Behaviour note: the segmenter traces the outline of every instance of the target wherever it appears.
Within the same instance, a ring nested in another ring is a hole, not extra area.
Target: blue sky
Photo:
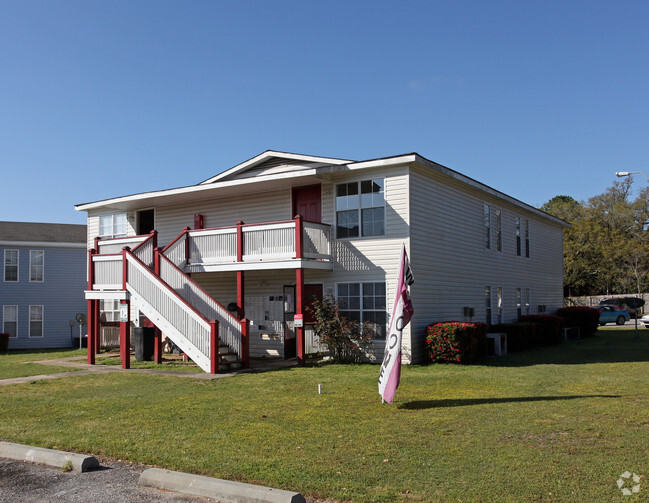
[[[603,192],[615,179],[615,170],[649,171],[649,1],[583,1],[320,1],[0,0],[0,167],[3,199],[0,220],[85,223],[85,214],[73,210],[75,204],[140,192],[195,184],[269,149],[359,160],[416,152],[537,207],[559,193],[581,200]],[[638,188],[649,182],[639,174],[634,182]]]

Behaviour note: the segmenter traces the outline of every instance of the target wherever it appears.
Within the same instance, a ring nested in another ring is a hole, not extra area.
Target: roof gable
[[[268,150],[263,153],[228,170],[200,183],[199,185],[209,184],[220,181],[248,178],[265,174],[282,173],[315,168],[327,165],[341,165],[349,163],[354,161],[340,159],[289,153]]]

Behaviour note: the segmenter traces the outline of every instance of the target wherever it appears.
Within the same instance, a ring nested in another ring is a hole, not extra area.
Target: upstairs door
[[[306,220],[317,222],[321,222],[322,218],[321,210],[322,206],[321,201],[321,184],[313,185],[293,188],[293,212],[291,218],[298,214],[299,214]]]

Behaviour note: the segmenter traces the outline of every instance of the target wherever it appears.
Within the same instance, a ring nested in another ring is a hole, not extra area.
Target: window
[[[19,254],[18,250],[6,249],[4,251],[4,282],[18,282],[19,276],[18,272],[19,262]]]
[[[30,272],[30,282],[44,282],[44,250],[30,250],[30,264],[29,268]]]
[[[521,288],[517,288],[516,293],[516,299],[517,315],[519,319],[522,314],[522,290]]]
[[[492,310],[491,291],[491,287],[486,285],[485,290],[485,300],[486,316],[486,320],[485,320],[487,325],[491,325],[492,323]]]
[[[529,222],[527,219],[525,222],[525,242],[526,258],[530,258],[530,248],[529,227]]]
[[[500,209],[496,209],[496,248],[498,252],[502,252],[502,213]]]
[[[377,338],[384,338],[386,325],[386,290],[385,283],[347,283],[337,285],[337,297],[341,310],[341,314],[351,320],[357,321],[361,323],[367,322],[371,324],[375,332]]]
[[[491,249],[491,222],[490,207],[488,204],[484,204],[484,217],[485,239],[485,249]]]
[[[515,222],[515,226],[516,246],[516,250],[517,256],[521,256],[521,221],[520,217],[516,217]]]
[[[101,314],[100,319],[101,322],[120,322],[120,302],[117,300],[108,299],[110,300],[101,300],[100,307]]]
[[[504,323],[503,297],[503,287],[497,287],[496,291],[496,295],[497,323]]]
[[[385,235],[385,214],[384,183],[383,179],[375,179],[336,185],[336,238],[380,236]]]
[[[127,217],[126,213],[119,213],[117,214],[104,215],[100,216],[99,228],[99,233],[100,237],[108,238],[123,237],[127,236]]]
[[[29,306],[29,337],[43,337],[43,306],[35,305],[33,306]]]
[[[524,307],[524,313],[527,315],[531,314],[531,289],[529,288],[525,288],[524,297],[525,306]]]
[[[11,338],[17,338],[18,318],[18,306],[12,305],[3,306],[3,332],[8,333]]]

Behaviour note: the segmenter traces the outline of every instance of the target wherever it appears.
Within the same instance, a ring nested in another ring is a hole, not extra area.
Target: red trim
[[[94,349],[95,354],[99,354],[101,341],[100,336],[101,331],[100,312],[100,301],[95,299],[94,308],[94,319],[93,317],[94,325],[94,329],[92,334],[94,341]],[[90,338],[90,329],[88,335]]]
[[[134,252],[139,248],[141,247],[150,240],[153,240],[153,247],[157,247],[157,232],[158,231],[154,230],[148,235],[148,237],[135,246],[131,251]]]
[[[245,275],[244,271],[237,271],[237,295],[238,317],[239,321],[245,317]]]
[[[158,327],[154,327],[154,334],[155,332],[154,341],[154,359],[155,363],[160,364],[162,363],[162,332]]]
[[[295,314],[303,314],[304,302],[304,270],[300,268],[296,270],[296,310]],[[304,365],[305,361],[305,352],[304,329],[303,327],[296,328],[297,346],[297,351],[298,365]]]
[[[127,305],[127,313],[128,311],[127,321],[124,322],[120,321],[120,355],[123,369],[130,369],[130,301],[126,300],[120,300],[120,310],[122,305]],[[129,253],[126,249],[123,253]]]
[[[210,364],[211,374],[217,374],[219,371],[219,324],[217,320],[210,320],[210,358],[211,366]]]
[[[237,262],[243,262],[243,233],[242,228],[244,225],[244,221],[238,221],[236,225],[237,239]]]
[[[94,311],[95,313],[94,304],[96,301],[92,300],[88,300],[88,309],[87,328],[88,332],[87,343],[87,363],[91,365],[95,365],[94,337],[91,335],[93,334],[95,321],[94,320]]]
[[[250,345],[249,328],[249,320],[245,319],[241,319],[241,331],[242,335],[241,340],[241,357],[243,368],[249,368],[250,364],[249,345]]]
[[[163,248],[162,252],[164,253],[167,249],[173,245],[188,233],[188,227],[185,227],[181,233],[180,235],[179,235],[167,245]]]
[[[295,235],[296,255],[296,259],[303,259],[303,220],[301,215],[296,215],[294,219],[295,223]]]
[[[125,292],[127,288],[128,274],[128,267],[126,257],[126,253],[130,253],[132,256],[132,252],[131,252],[129,247],[127,246],[128,247],[124,247],[122,252],[123,258],[123,289]],[[135,256],[133,255],[136,258]]]

